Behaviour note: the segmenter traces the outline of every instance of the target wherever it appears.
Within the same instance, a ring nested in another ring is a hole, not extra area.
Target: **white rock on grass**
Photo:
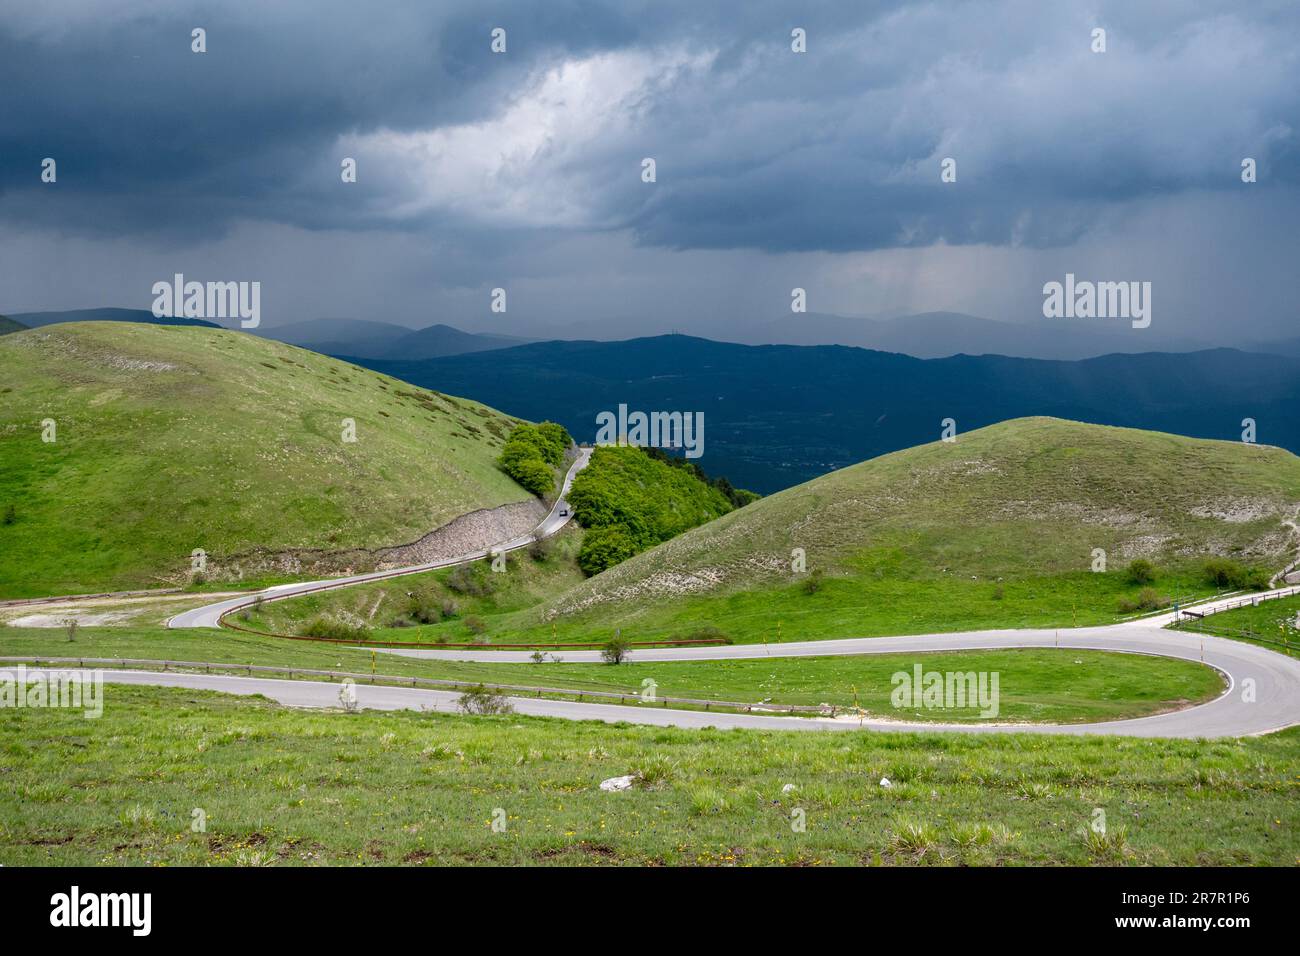
[[[599,788],[601,791],[614,792],[626,790],[631,788],[635,779],[635,775],[626,775],[628,776],[615,777],[604,780],[600,783]]]
[[[797,786],[791,783],[783,785],[781,793],[786,794],[796,791],[798,789]]]
[[[879,786],[885,788],[891,788],[893,785],[891,781],[886,777],[882,777],[879,783]]]

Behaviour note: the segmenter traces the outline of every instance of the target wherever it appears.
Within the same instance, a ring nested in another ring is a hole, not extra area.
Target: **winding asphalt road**
[[[985,723],[956,724],[874,720],[807,718],[676,710],[648,705],[635,706],[586,703],[524,697],[511,697],[516,714],[664,726],[813,731],[867,730],[876,731],[1125,735],[1156,738],[1210,738],[1258,735],[1300,723],[1300,661],[1243,642],[1151,628],[1126,628],[1122,626],[1055,633],[1050,631],[1014,631],[837,640],[785,644],[769,649],[771,656],[787,657],[1033,647],[1103,650],[1164,656],[1207,663],[1226,676],[1226,691],[1213,701],[1187,709],[1134,719],[1066,725]],[[339,706],[339,683],[196,674],[104,670],[105,682],[213,690],[239,694],[260,694],[289,706],[316,708]],[[362,709],[454,711],[459,694],[447,691],[382,686],[356,685],[357,701]],[[643,661],[752,658],[765,656],[762,644],[724,647],[650,650],[635,652]]]
[[[676,710],[657,707],[572,702],[533,698],[512,698],[517,714],[671,726],[799,730],[880,730],[1094,734],[1184,738],[1234,737],[1267,733],[1300,723],[1300,661],[1251,644],[1216,637],[1162,629],[1173,617],[1167,614],[1111,626],[1062,630],[1010,630],[706,647],[637,649],[631,657],[638,662],[729,660],[1050,647],[1143,654],[1203,662],[1226,677],[1226,691],[1212,702],[1160,715],[1100,723],[1063,725],[998,723],[948,724],[920,722],[802,718]],[[485,550],[437,562],[331,580],[280,586],[178,614],[167,623],[173,628],[220,627],[220,618],[261,598],[266,601],[445,567],[527,546],[535,537],[552,535],[570,521],[565,497],[577,472],[586,465],[592,450],[584,448],[566,476],[560,498],[535,531]],[[142,671],[105,671],[105,681],[209,689],[242,694],[261,694],[287,705],[307,707],[338,706],[338,687],[336,683]],[[360,685],[357,689],[359,707],[375,709],[452,709],[459,695],[450,691]],[[488,650],[376,649],[395,655],[428,659],[522,663],[532,659],[529,652]],[[1239,596],[1197,605],[1198,612],[1209,613],[1242,603]],[[570,651],[563,656],[566,662],[599,661],[598,651]],[[1276,593],[1300,593],[1300,585]]]
[[[517,550],[528,546],[535,538],[552,536],[571,520],[571,511],[565,498],[577,473],[588,464],[592,448],[579,448],[577,457],[567,473],[558,499],[541,523],[532,531],[486,549],[463,554],[449,559],[383,571],[317,581],[276,586],[177,614],[167,621],[169,628],[219,628],[221,618],[227,614],[251,605],[260,599],[264,602],[279,600],[303,594],[340,588],[371,581],[425,572],[485,558],[490,554]]]

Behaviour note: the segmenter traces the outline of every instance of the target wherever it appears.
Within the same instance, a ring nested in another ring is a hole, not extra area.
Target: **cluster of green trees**
[[[726,477],[710,477],[697,464],[682,457],[671,455],[659,448],[648,447],[643,450],[655,459],[690,472],[698,479],[716,488],[736,509],[759,499],[762,495],[743,489],[735,488]]]
[[[546,421],[536,425],[522,423],[514,427],[498,459],[499,466],[523,487],[539,497],[545,497],[555,490],[557,471],[573,441],[566,429],[558,423]]]
[[[681,467],[646,449],[632,446],[597,447],[587,467],[578,474],[567,497],[575,516],[586,530],[577,561],[584,572],[592,576],[672,537],[733,510],[736,504],[713,482],[700,478],[693,467]],[[742,491],[748,501],[758,497]]]

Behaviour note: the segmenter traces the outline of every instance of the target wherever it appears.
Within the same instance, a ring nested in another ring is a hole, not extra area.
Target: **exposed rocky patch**
[[[532,531],[547,514],[548,507],[538,499],[529,499],[489,509],[483,509],[463,515],[409,543],[374,549],[352,549],[333,551],[322,549],[291,549],[280,551],[261,549],[224,558],[208,556],[208,575],[220,581],[272,573],[299,575],[347,575],[433,562],[484,549]]]

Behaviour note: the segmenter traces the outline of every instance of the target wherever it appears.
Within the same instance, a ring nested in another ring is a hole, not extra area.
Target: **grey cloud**
[[[419,324],[427,315],[476,327],[482,289],[513,281],[523,325],[635,312],[649,329],[665,325],[654,309],[663,302],[744,322],[799,284],[816,287],[825,310],[852,313],[947,307],[1021,318],[1044,269],[1100,260],[1103,240],[1126,251],[1126,264],[1171,272],[1170,260],[1214,261],[1213,248],[1238,271],[1200,299],[1174,296],[1185,322],[1210,328],[1233,302],[1281,334],[1294,319],[1281,297],[1300,199],[1300,88],[1295,84],[1300,12],[1292,3],[1101,3],[1089,8],[1016,0],[976,3],[701,4],[697,2],[392,3],[379,12],[363,4],[309,0],[259,5],[123,0],[107,18],[97,3],[32,5],[0,14],[0,239],[13,251],[23,239],[58,266],[23,275],[13,256],[0,266],[8,311],[45,308],[76,287],[84,298],[58,306],[133,305],[137,283],[171,266],[275,269],[284,319],[308,318],[334,303]],[[545,102],[531,100],[550,71],[604,57],[616,65],[597,82],[607,92],[635,65],[647,73],[601,114],[572,111],[548,134]],[[963,276],[980,257],[998,259],[983,285],[910,288],[939,261]],[[495,166],[476,130],[517,137],[518,154]],[[357,142],[363,171],[355,187],[338,184],[339,148]],[[1260,181],[1246,197],[1236,171],[1244,154],[1260,161]],[[427,177],[419,159],[424,145],[476,151],[440,157]],[[498,24],[509,29],[510,54],[491,56],[487,32]],[[57,187],[37,182],[41,157],[60,160]],[[789,53],[789,28],[807,27],[810,53]],[[660,180],[649,187],[638,178],[641,157],[656,157]],[[206,27],[210,53],[189,53],[189,28]],[[957,158],[958,184],[939,183],[938,159]],[[1108,29],[1108,53],[1087,51],[1093,25]],[[656,74],[676,57],[699,57],[696,65]],[[1151,209],[1184,231],[1152,228]],[[49,278],[76,270],[76,285]],[[1253,221],[1239,203],[1259,203]]]

